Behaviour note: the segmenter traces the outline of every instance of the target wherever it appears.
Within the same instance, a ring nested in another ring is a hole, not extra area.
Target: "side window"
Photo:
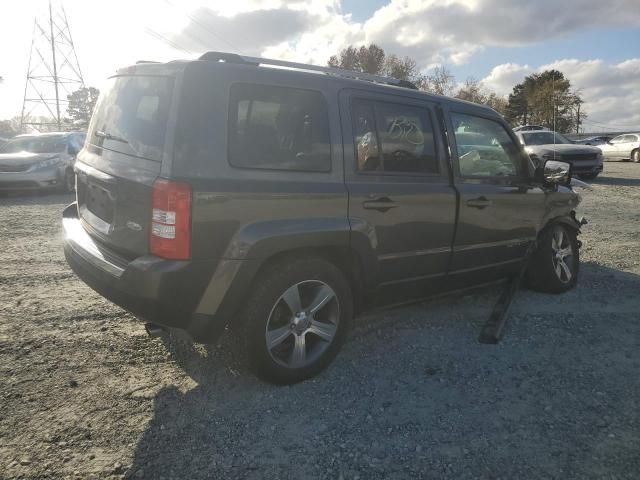
[[[229,160],[232,166],[247,168],[327,172],[331,166],[328,114],[325,100],[319,92],[305,90],[263,85],[237,84],[231,87],[229,126]]]
[[[384,171],[389,172],[407,172],[438,173],[439,171],[435,148],[433,128],[429,117],[429,113],[426,109],[388,103],[377,103],[376,108]]]
[[[422,108],[384,102],[378,102],[356,99],[352,105],[353,128],[358,170],[399,173],[439,173],[439,167],[436,154],[433,128],[429,112],[426,108]]]
[[[453,124],[458,156],[460,175],[465,176],[493,177],[500,176],[516,176],[518,172],[518,165],[521,161],[520,147],[511,139],[506,130],[499,122],[471,115],[452,113],[451,117]]]
[[[612,144],[616,144],[624,142],[624,139],[625,135],[620,135],[616,137],[615,137],[610,141]]]

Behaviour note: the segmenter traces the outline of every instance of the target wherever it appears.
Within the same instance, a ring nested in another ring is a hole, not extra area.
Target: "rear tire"
[[[635,149],[631,154],[631,158],[634,163],[640,163],[640,149]]]
[[[530,266],[527,272],[527,283],[532,290],[549,293],[563,293],[575,287],[579,271],[579,251],[576,231],[563,224],[557,223],[542,231],[538,240],[538,247],[531,260]]]
[[[320,258],[310,257],[288,257],[270,266],[255,281],[242,315],[243,326],[240,330],[249,366],[258,377],[277,384],[293,384],[314,376],[327,367],[335,357],[344,342],[353,313],[353,300],[350,285],[340,270],[333,264]]]

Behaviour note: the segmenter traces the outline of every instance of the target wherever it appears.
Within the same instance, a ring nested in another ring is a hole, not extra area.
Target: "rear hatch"
[[[92,237],[126,258],[134,258],[148,253],[151,217],[152,186],[168,157],[170,139],[167,130],[174,94],[175,78],[160,67],[156,67],[162,74],[154,73],[154,67],[144,68],[131,67],[122,74],[112,77],[102,91],[89,126],[85,147],[80,153],[76,162],[78,211],[84,227]]]

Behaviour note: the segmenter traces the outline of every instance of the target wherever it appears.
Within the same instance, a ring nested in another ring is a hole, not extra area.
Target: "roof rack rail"
[[[149,60],[139,60],[135,62],[137,63],[135,64],[155,64],[160,63],[159,61]]]
[[[232,53],[210,51],[199,57],[200,60],[215,61],[223,61],[227,63],[244,64],[257,66],[260,65],[267,65],[283,67],[293,69],[318,72],[333,76],[361,80],[413,89],[417,90],[418,88],[415,84],[409,81],[378,75],[329,67],[320,66],[280,60],[246,56]]]

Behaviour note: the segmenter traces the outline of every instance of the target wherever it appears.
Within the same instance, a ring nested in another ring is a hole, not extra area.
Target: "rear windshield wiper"
[[[108,140],[112,140],[127,144],[129,144],[128,140],[122,137],[116,136],[104,131],[97,130],[94,134],[98,137],[107,139]]]

